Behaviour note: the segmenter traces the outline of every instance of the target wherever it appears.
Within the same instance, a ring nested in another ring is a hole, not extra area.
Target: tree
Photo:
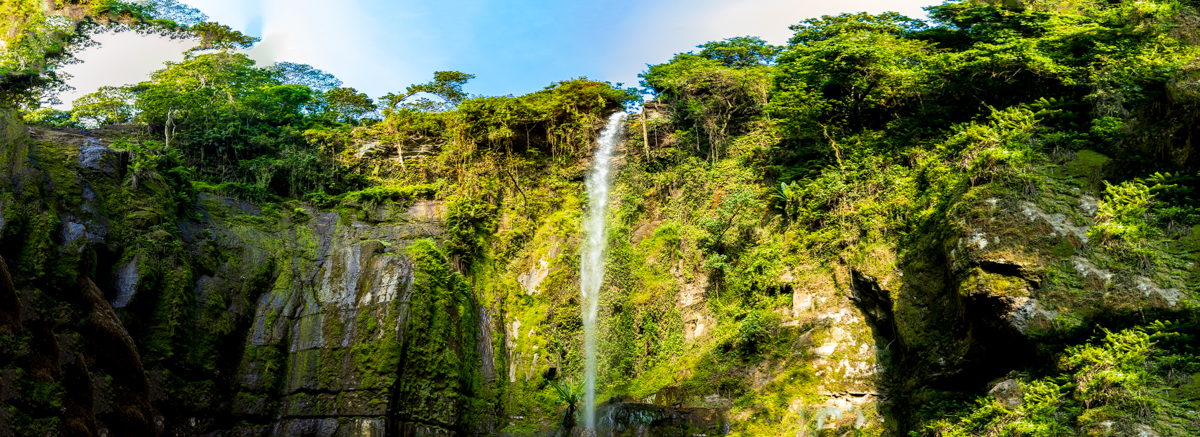
[[[142,1],[149,6],[149,15],[157,19],[169,20],[184,26],[194,26],[208,21],[209,17],[196,8],[180,3],[176,0],[146,0]]]
[[[771,64],[782,50],[782,48],[770,45],[759,37],[745,36],[731,38],[721,41],[710,42],[697,46],[702,49],[699,55],[705,58],[716,60],[728,67],[746,67]]]
[[[888,34],[896,36],[908,36],[927,27],[924,22],[901,15],[895,12],[886,12],[878,15],[872,15],[867,13],[845,14],[807,19],[798,24],[788,27],[796,33],[789,40],[789,45],[808,45],[843,35],[867,33],[872,34]]]
[[[849,14],[810,19],[791,28],[796,31],[787,50],[779,59],[779,69],[774,77],[777,90],[782,92],[778,99],[773,100],[769,109],[784,108],[810,108],[821,112],[817,121],[823,125],[838,128],[857,129],[866,126],[874,126],[894,118],[899,107],[913,99],[920,91],[924,68],[933,56],[934,51],[930,43],[905,36],[925,24],[893,13],[879,15]],[[810,126],[784,126],[790,132],[812,132],[810,120],[787,120]],[[806,113],[810,109],[788,109],[796,114]]]
[[[299,89],[282,90],[273,88],[282,85],[274,71],[255,67],[254,62],[243,54],[223,52],[190,57],[179,63],[168,63],[166,68],[151,74],[151,80],[130,88],[137,96],[138,118],[163,133],[165,143],[169,146],[174,145],[177,133],[186,136],[190,154],[231,158],[264,146],[261,141],[248,141],[266,129],[298,119],[301,106],[308,101],[297,102]],[[302,88],[311,95],[307,88],[299,85],[286,85]],[[285,101],[272,101],[280,97]],[[248,123],[258,120],[265,123]]]
[[[699,151],[702,136],[708,140],[711,160],[720,157],[720,144],[733,135],[740,125],[736,122],[759,114],[767,102],[770,85],[770,66],[756,65],[740,68],[727,67],[720,61],[693,54],[684,53],[678,55],[668,63],[653,66],[642,75],[642,85],[655,93],[658,100],[674,103],[677,123],[695,128],[696,147]]]
[[[347,87],[337,87],[315,95],[312,101],[307,108],[313,115],[338,123],[358,124],[361,119],[375,113],[378,107],[365,93],[360,93],[356,89]]]
[[[423,97],[417,101],[408,104],[422,110],[433,111],[448,109],[457,105],[467,98],[467,94],[462,91],[462,86],[475,77],[475,75],[454,71],[440,71],[434,73],[434,79],[428,83],[412,85],[407,88],[404,94],[397,94],[389,93],[381,98],[393,111],[408,99],[420,93],[428,93],[446,100],[444,104],[439,104]]]
[[[225,25],[209,22],[195,24],[189,28],[191,32],[201,39],[201,44],[191,49],[192,51],[216,49],[221,50],[238,49],[236,48],[248,49],[261,40],[260,38],[248,36]]]
[[[43,108],[29,112],[23,115],[24,123],[57,127],[75,127],[76,120],[74,120],[71,113],[67,111],[58,110],[53,108]]]
[[[117,124],[124,124],[132,121],[134,113],[134,100],[133,95],[127,88],[121,87],[105,86],[92,93],[88,94],[73,101],[72,117],[84,126],[95,127]]]
[[[280,79],[286,84],[294,84],[306,86],[317,92],[326,92],[342,86],[343,82],[330,74],[306,64],[302,64],[287,62],[278,62],[269,68],[275,71],[280,75]]]

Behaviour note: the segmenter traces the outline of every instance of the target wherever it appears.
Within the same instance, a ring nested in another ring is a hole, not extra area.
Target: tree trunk
[[[644,145],[644,149],[647,161],[648,162],[650,158],[649,153],[649,145],[645,114],[645,108],[644,104],[642,110],[640,114]]]

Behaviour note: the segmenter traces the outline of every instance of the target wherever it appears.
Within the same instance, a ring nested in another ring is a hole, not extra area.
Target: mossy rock
[[[1076,253],[1075,247],[1068,238],[1062,238],[1059,242],[1054,248],[1052,254],[1060,258],[1068,258]]]
[[[1091,180],[1099,177],[1104,165],[1112,159],[1107,156],[1091,150],[1082,150],[1076,153],[1076,159],[1066,164],[1065,168],[1068,174],[1075,177],[1086,180]]]
[[[134,211],[126,216],[127,223],[133,228],[138,229],[145,229],[163,222],[163,216],[156,211],[149,209],[140,209],[142,210]]]
[[[1180,240],[1180,246],[1183,251],[1196,253],[1200,253],[1200,225],[1193,226],[1191,235]]]

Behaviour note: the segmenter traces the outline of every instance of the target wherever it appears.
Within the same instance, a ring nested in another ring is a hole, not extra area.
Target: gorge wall
[[[214,23],[185,25],[119,2],[72,2],[67,6],[21,0],[22,17],[2,20],[17,51],[0,55],[0,436],[576,436],[585,362],[580,292],[581,225],[588,201],[584,183],[604,119],[620,110],[632,111],[615,154],[597,324],[597,422],[602,436],[1087,435],[1190,436],[1200,427],[1200,267],[1200,155],[1193,140],[1200,118],[1200,15],[1192,1],[965,1],[930,7],[927,22],[893,14],[847,14],[801,20],[784,47],[747,36],[711,42],[646,69],[638,90],[580,77],[522,96],[472,97],[461,89],[474,75],[449,71],[376,101],[309,66],[261,65],[234,50],[256,40]],[[42,95],[61,82],[52,69],[67,43],[106,22],[202,35],[204,47],[136,85],[100,90],[65,110],[43,107]]]
[[[4,427],[15,435],[36,435],[56,429],[71,435],[511,435],[554,433],[560,411],[545,403],[546,382],[581,352],[563,341],[564,320],[578,320],[578,200],[544,218],[507,270],[468,277],[445,254],[446,202],[406,198],[323,209],[299,202],[261,205],[201,192],[179,220],[170,218],[176,205],[161,175],[130,183],[127,153],[109,148],[112,139],[137,133],[120,129],[75,132],[23,128],[9,131],[4,196],[3,255]],[[1102,249],[1084,253],[1099,194],[1087,177],[1099,168],[1074,164],[1036,197],[989,184],[969,189],[904,252],[887,240],[869,242],[824,262],[787,256],[760,276],[773,310],[722,323],[712,306],[721,291],[672,228],[672,203],[687,195],[680,191],[631,197],[641,176],[619,156],[614,209],[637,217],[615,228],[610,268],[618,270],[603,307],[602,357],[609,373],[623,364],[612,359],[632,340],[636,349],[659,348],[666,366],[646,366],[630,380],[607,383],[613,399],[600,407],[601,424],[634,432],[666,417],[669,429],[721,432],[752,426],[805,430],[856,429],[882,432],[911,424],[906,409],[939,392],[986,392],[1016,372],[1041,365],[1049,340],[1095,320],[1183,312],[1193,300],[1195,238],[1158,255],[1168,260],[1151,269],[1123,267]],[[786,394],[780,406],[734,403],[738,393]],[[1187,422],[1162,427],[1187,430]]]
[[[486,434],[495,417],[483,401],[496,374],[488,357],[493,354],[489,312],[458,273],[454,273],[434,241],[444,232],[443,204],[431,201],[405,201],[358,209],[348,215],[306,207],[272,211],[247,202],[202,194],[190,209],[190,220],[172,220],[172,200],[163,196],[165,180],[153,177],[140,181],[137,188],[121,184],[128,157],[107,147],[108,139],[54,131],[15,132],[7,148],[3,255],[13,268],[4,270],[5,369],[6,431],[32,436],[60,428],[72,435],[201,434],[224,428],[235,434],[314,435],[379,435],[431,428]]]

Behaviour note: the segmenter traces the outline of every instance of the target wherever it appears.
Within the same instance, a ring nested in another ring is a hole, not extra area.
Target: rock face
[[[717,408],[698,408],[674,407],[649,404],[612,402],[598,406],[597,411],[596,435],[606,437],[640,436],[661,437],[688,437],[696,435],[723,435],[728,433],[729,425],[725,418],[725,410]]]
[[[482,367],[477,346],[479,331],[458,329],[461,325],[474,326],[479,313],[474,298],[429,238],[436,238],[442,231],[438,204],[418,203],[390,223],[338,225],[338,214],[310,211],[311,219],[306,227],[285,232],[308,235],[292,241],[290,255],[270,290],[258,298],[238,373],[232,414],[254,422],[267,421],[270,425],[230,432],[278,435],[381,435],[388,431],[421,426],[429,429],[462,430],[469,425],[460,414],[459,403],[466,402],[479,391]],[[230,248],[240,246],[267,251],[270,237],[239,237],[230,232]],[[215,288],[232,279],[220,268],[216,277],[202,277],[197,288]],[[427,353],[445,358],[449,352],[454,363],[428,359]],[[229,230],[209,228],[215,236]]]
[[[0,187],[0,218],[4,216],[0,265],[0,435],[38,435],[53,431],[71,435],[383,436],[388,435],[490,434],[492,404],[480,400],[495,378],[491,315],[439,248],[446,208],[438,201],[402,200],[384,205],[364,205],[348,214],[321,211],[294,202],[285,211],[209,194],[199,194],[188,218],[178,219],[168,180],[150,175],[135,186],[125,183],[119,154],[92,137],[45,130],[16,143],[21,150],[7,150]],[[2,260],[19,259],[11,270]]]
[[[80,149],[79,164],[81,168],[102,173],[108,176],[115,176],[117,172],[118,159],[115,153],[110,149],[102,145],[98,139],[89,137],[85,139],[84,143]]]
[[[578,199],[534,220],[509,210],[498,214],[489,256],[504,252],[509,265],[477,264],[444,255],[448,215],[461,220],[462,206],[409,197],[323,209],[298,201],[259,204],[179,186],[154,174],[128,184],[120,153],[82,135],[46,130],[0,152],[0,435],[120,435],[230,436],[563,435],[561,412],[548,385],[578,383],[582,344],[578,290]],[[1051,184],[1040,194],[986,184],[963,189],[925,228],[902,239],[867,239],[818,257],[788,255],[760,222],[737,232],[764,234],[741,255],[756,261],[742,270],[708,257],[669,214],[670,202],[692,193],[643,187],[615,198],[620,222],[613,230],[599,329],[601,388],[624,397],[599,409],[600,435],[874,435],[906,432],[912,412],[941,392],[988,394],[1008,410],[1022,407],[1026,394],[1021,369],[1046,360],[1043,339],[1081,334],[1093,319],[1181,311],[1194,304],[1195,265],[1187,258],[1155,252],[1160,262],[1129,263],[1088,236],[1100,208],[1094,195]],[[1195,235],[1179,240],[1183,253],[1200,250]],[[1112,424],[1105,432],[1135,427]],[[646,203],[622,209],[632,198]]]
[[[1021,403],[1025,394],[1018,381],[1011,379],[1007,379],[995,385],[988,391],[989,395],[998,400],[1000,404],[1010,409],[1016,409]]]
[[[0,256],[0,334],[6,341],[0,353],[0,406],[8,407],[0,417],[0,435],[36,435],[60,425],[65,435],[154,435],[156,428],[155,416],[150,401],[150,387],[134,341],[90,280],[82,277],[73,290],[80,298],[70,305],[83,317],[69,322],[47,318],[30,310],[45,305],[46,296],[29,292],[19,293],[12,281],[5,260]],[[48,420],[37,413],[47,410],[58,420]],[[58,392],[60,399],[50,398],[47,394]]]

